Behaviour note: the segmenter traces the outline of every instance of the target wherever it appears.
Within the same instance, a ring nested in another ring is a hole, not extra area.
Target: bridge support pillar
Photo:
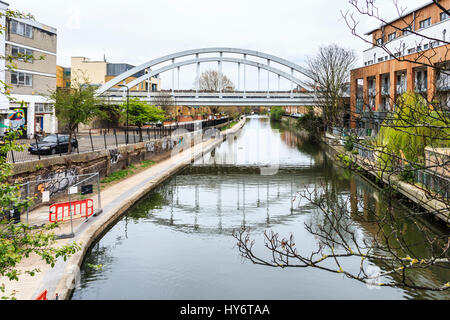
[[[196,97],[198,100],[199,96],[200,79],[200,62],[197,62],[197,67],[196,74],[197,72],[196,79]],[[196,55],[196,59],[198,60],[199,56],[198,52]]]
[[[223,84],[222,79],[222,61],[221,61],[223,54],[224,53],[220,52],[220,58],[218,62],[218,79],[219,93],[219,97],[222,98],[222,94],[223,88],[222,89]]]
[[[267,70],[267,98],[270,98],[270,72],[271,71]],[[270,65],[270,60],[267,60],[267,63],[269,67]]]
[[[174,70],[172,67],[172,96],[174,96],[174,86],[175,88],[174,81]],[[175,62],[175,59],[172,59],[172,64],[176,63]]]
[[[244,64],[244,75],[243,84],[244,82],[243,90],[244,92],[243,97],[246,98],[246,64]],[[247,60],[247,56],[248,55],[244,54],[244,60]]]

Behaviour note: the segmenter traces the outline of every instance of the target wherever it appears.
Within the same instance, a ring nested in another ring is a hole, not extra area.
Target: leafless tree
[[[175,106],[175,102],[173,96],[168,92],[161,91],[157,93],[155,93],[152,97],[152,104],[160,108],[167,114],[168,114],[172,111]]]
[[[323,118],[325,127],[329,127],[332,124],[336,124],[342,127],[345,113],[344,104],[344,97],[350,77],[350,70],[353,68],[356,61],[356,54],[351,50],[347,50],[335,44],[318,48],[320,49],[316,56],[307,58],[307,69],[312,79],[305,80],[305,86],[312,88],[316,92],[318,99],[321,103]]]
[[[200,75],[199,79],[194,82],[194,86],[199,88],[200,90],[207,91],[219,91],[220,87],[222,88],[222,91],[234,91],[235,86],[231,80],[224,74],[222,74],[221,83],[219,80],[219,73],[214,70],[206,70]]]
[[[383,210],[377,210],[367,204],[362,197],[354,193],[347,195],[337,192],[327,182],[297,194],[319,209],[321,219],[319,224],[305,224],[306,230],[317,238],[317,249],[313,252],[303,252],[301,243],[296,243],[293,236],[283,237],[273,231],[266,231],[264,237],[268,255],[256,254],[256,243],[245,226],[234,233],[240,253],[244,259],[260,265],[282,268],[316,268],[330,272],[343,274],[349,278],[375,286],[397,287],[414,290],[445,291],[450,290],[450,278],[445,282],[425,281],[418,275],[431,270],[450,270],[450,107],[449,92],[450,66],[449,61],[450,43],[444,39],[439,39],[423,35],[405,16],[406,8],[401,8],[397,0],[393,0],[392,4],[403,24],[384,19],[376,5],[376,0],[349,0],[352,10],[341,13],[352,34],[374,47],[382,48],[388,57],[413,68],[425,68],[436,76],[427,80],[428,90],[423,90],[423,79],[414,78],[414,90],[390,98],[386,117],[377,136],[362,138],[356,133],[348,138],[348,146],[335,148],[340,154],[336,157],[343,165],[368,177],[383,188]],[[385,28],[390,27],[403,34],[404,30],[414,34],[418,39],[413,53],[406,51],[401,38],[397,49],[386,45],[386,41],[375,42],[366,38],[358,29],[359,19],[372,19]],[[372,115],[380,111],[374,104],[375,93],[371,95],[365,94],[361,97],[362,111],[352,110],[351,120],[358,123],[362,113]],[[400,199],[408,199],[401,195],[414,194],[414,212],[397,215],[393,209]],[[423,216],[438,218],[444,231],[436,234],[418,218]],[[373,235],[369,240],[361,237],[356,230],[356,225],[366,225]],[[414,224],[414,236],[409,236],[403,231],[405,218]],[[442,1],[432,1],[439,10],[450,15],[449,8],[444,7]],[[361,266],[356,270],[349,268],[347,262],[358,258]],[[329,125],[341,126],[340,119],[333,114],[328,120]],[[369,268],[375,264],[381,270],[374,275]],[[420,16],[416,13],[416,21],[420,21]],[[341,87],[334,84],[329,89]],[[419,46],[428,50],[416,50]],[[320,95],[320,82],[317,86]],[[310,70],[313,64],[309,61]]]

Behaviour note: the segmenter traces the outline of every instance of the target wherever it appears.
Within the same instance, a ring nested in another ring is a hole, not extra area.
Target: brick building
[[[363,53],[363,67],[351,71],[351,83],[350,104],[352,120],[350,125],[354,128],[367,129],[370,135],[376,135],[388,112],[393,110],[394,103],[399,95],[406,91],[414,91],[422,93],[430,101],[437,96],[437,91],[444,104],[449,105],[450,73],[415,62],[420,62],[440,67],[449,62],[450,17],[431,1],[427,1],[423,6],[405,13],[403,16],[365,34],[371,36],[373,45]],[[442,0],[438,3],[448,10],[450,6],[450,0]]]

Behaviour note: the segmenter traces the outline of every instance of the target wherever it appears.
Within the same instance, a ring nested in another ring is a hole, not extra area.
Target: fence
[[[141,128],[129,128],[101,129],[91,130],[85,133],[75,133],[73,137],[77,141],[78,147],[73,149],[73,153],[80,153],[97,151],[119,146],[124,145],[161,139],[171,136],[174,131],[181,129],[191,132],[223,124],[232,119],[226,116],[226,118],[207,120],[185,123],[180,123],[163,126],[154,125]],[[15,141],[24,147],[24,151],[9,151],[6,156],[9,163],[18,163],[27,161],[40,160],[44,157],[47,158],[53,156],[61,156],[68,151],[68,141],[67,134],[57,134],[54,142],[51,146],[44,144],[42,140],[37,137],[31,140],[23,139]],[[36,145],[37,151],[32,154],[29,150],[30,145]]]
[[[409,161],[398,156],[391,155],[392,167],[389,172],[401,173],[405,168],[405,163],[407,166],[409,162],[410,169],[413,173],[413,184],[420,184],[427,189],[439,195],[446,201],[450,201],[450,179],[438,173],[431,170],[425,169],[420,169],[413,168],[415,164]],[[355,144],[354,147],[358,152],[358,156],[371,161],[374,163],[376,158],[376,150],[370,149],[360,144]]]
[[[375,162],[375,152],[373,149],[369,148],[355,142],[354,147],[358,152],[358,155],[362,158],[366,159],[372,162]]]
[[[434,192],[439,195],[447,201],[450,201],[450,179],[440,175],[438,173],[427,170],[415,170],[414,175],[414,182],[419,183],[424,186],[429,190]]]
[[[61,238],[73,237],[75,228],[80,225],[91,216],[101,214],[102,208],[100,190],[100,177],[99,173],[84,174],[78,175],[70,170],[62,172],[50,173],[48,177],[27,182],[19,186],[22,200],[28,199],[32,201],[32,206],[25,211],[20,213],[18,209],[11,207],[1,211],[10,212],[9,220],[21,221],[31,226],[40,226],[51,223],[60,222],[70,222],[57,229],[56,235]]]

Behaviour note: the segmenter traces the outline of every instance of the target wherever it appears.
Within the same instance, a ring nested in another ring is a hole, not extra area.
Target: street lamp
[[[125,85],[121,84],[119,84],[119,87],[123,87],[126,88],[127,92],[127,99],[126,116],[126,143],[127,145],[129,141],[128,138],[128,116],[129,100],[129,87]]]

